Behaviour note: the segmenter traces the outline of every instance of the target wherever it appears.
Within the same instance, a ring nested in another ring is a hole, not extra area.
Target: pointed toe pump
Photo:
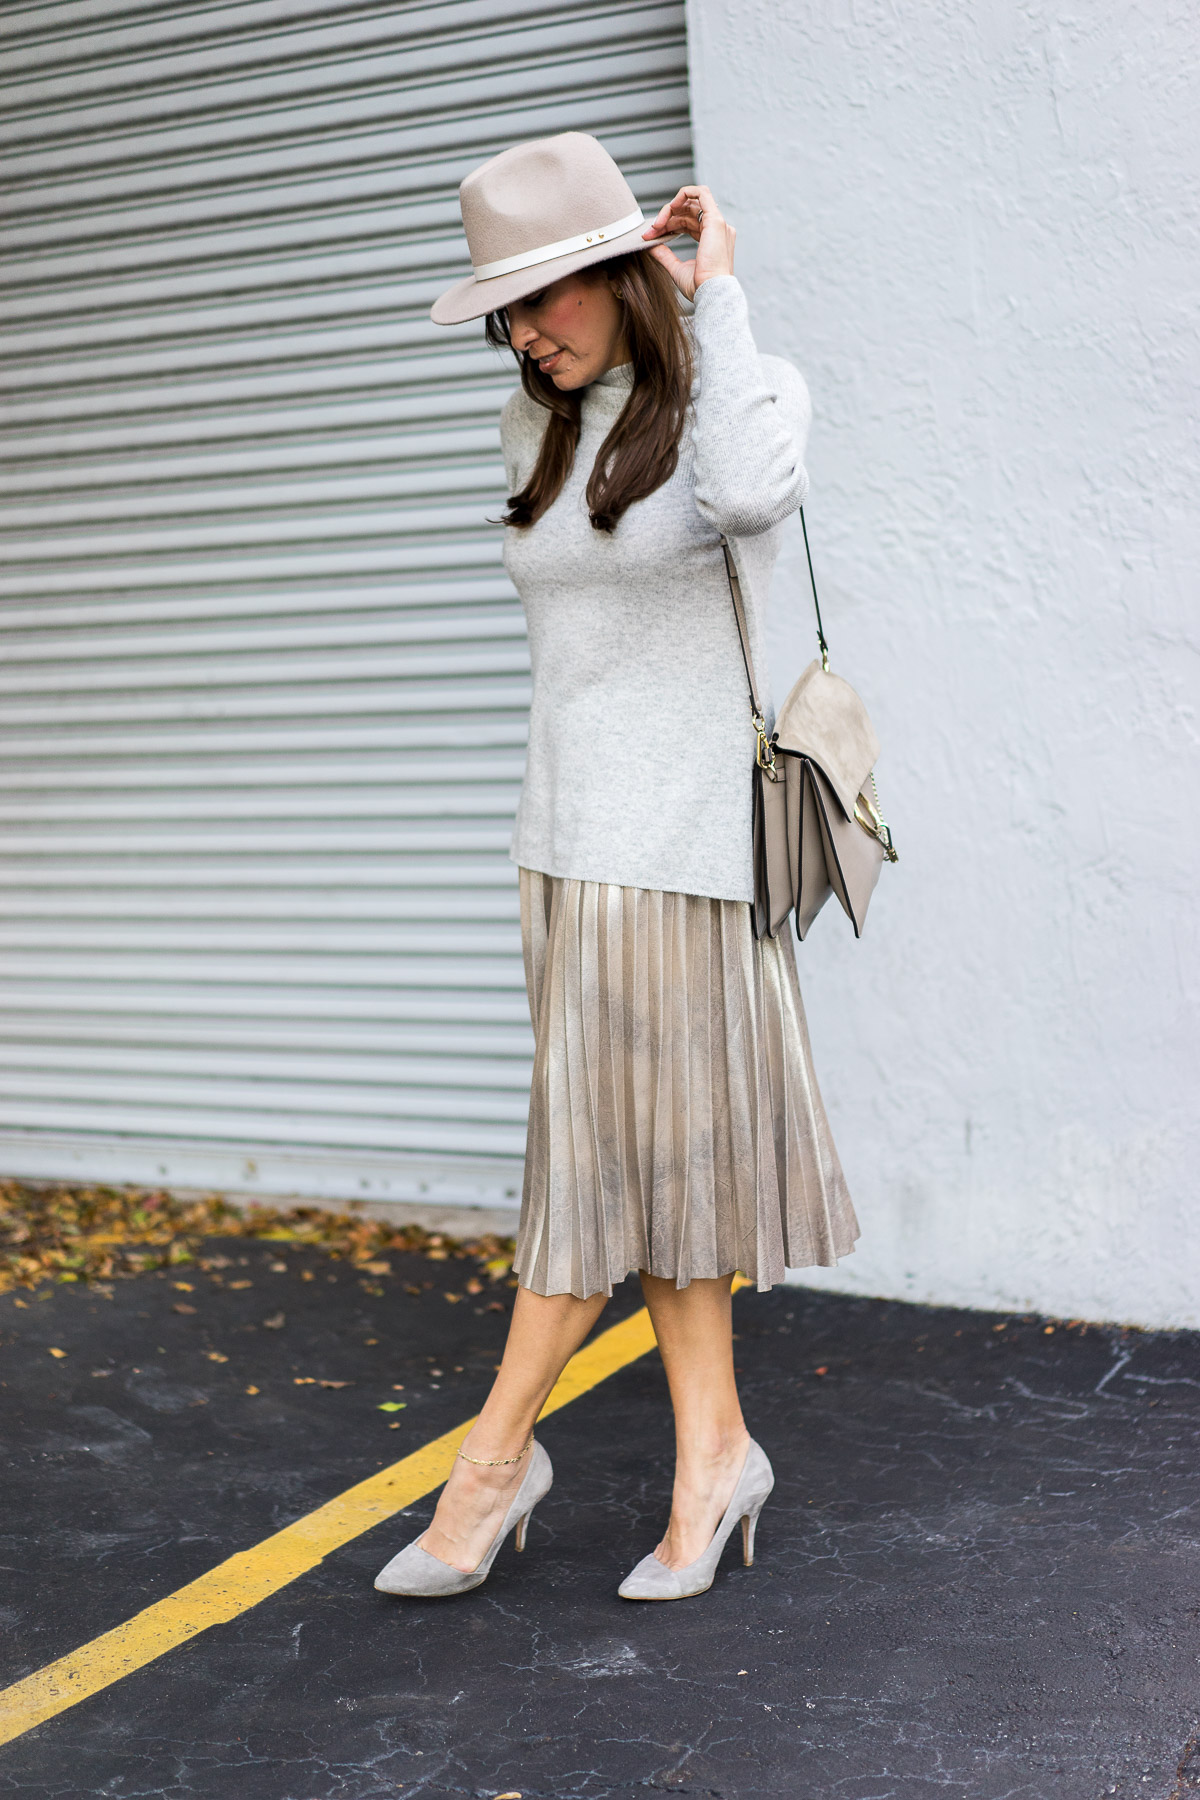
[[[770,1462],[759,1444],[751,1439],[733,1495],[707,1549],[694,1562],[681,1569],[670,1569],[652,1553],[642,1559],[617,1590],[621,1598],[632,1600],[675,1600],[702,1594],[711,1586],[725,1544],[739,1518],[742,1525],[744,1565],[752,1567],[757,1519],[775,1481]]]
[[[388,1562],[375,1578],[374,1587],[381,1592],[404,1597],[440,1597],[463,1593],[481,1585],[487,1578],[494,1560],[509,1531],[516,1527],[515,1545],[518,1551],[523,1550],[528,1522],[534,1508],[550,1489],[553,1477],[551,1461],[543,1447],[534,1439],[529,1465],[499,1529],[480,1563],[472,1571],[462,1571],[434,1556],[413,1540]]]

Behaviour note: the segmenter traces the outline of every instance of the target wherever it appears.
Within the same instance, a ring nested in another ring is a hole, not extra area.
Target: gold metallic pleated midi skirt
[[[859,1230],[814,1073],[789,926],[775,939],[755,940],[746,903],[549,876],[520,868],[522,936],[535,1048],[523,1197],[514,1268],[524,1286],[542,1294],[594,1295],[640,1269],[678,1285],[740,1271],[765,1290],[782,1279],[785,1269],[832,1264],[852,1250]]]

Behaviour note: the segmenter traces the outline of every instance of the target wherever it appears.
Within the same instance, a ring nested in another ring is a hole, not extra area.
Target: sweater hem
[[[554,859],[519,852],[515,846],[509,850],[509,859],[518,866],[556,879],[587,881],[602,885],[636,888],[651,891],[676,893],[749,905],[753,900],[753,890],[736,893],[717,891],[713,885],[669,879],[653,874],[633,879],[622,879],[577,865],[558,865]]]

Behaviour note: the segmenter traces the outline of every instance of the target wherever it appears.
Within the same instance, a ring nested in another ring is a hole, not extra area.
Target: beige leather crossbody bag
[[[820,656],[805,669],[787,695],[769,739],[758,694],[739,579],[728,542],[722,541],[747,677],[757,744],[753,781],[753,856],[755,892],[752,914],[756,937],[775,936],[794,907],[798,935],[802,940],[829,895],[835,893],[859,937],[883,861],[898,861],[889,828],[882,818],[873,772],[880,747],[863,703],[848,682],[831,672],[802,507],[800,513],[817,622]]]

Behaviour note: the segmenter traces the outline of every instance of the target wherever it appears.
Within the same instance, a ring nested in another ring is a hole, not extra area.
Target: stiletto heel
[[[755,1531],[759,1514],[774,1485],[773,1470],[762,1448],[752,1438],[732,1497],[706,1551],[691,1564],[680,1570],[671,1570],[652,1553],[640,1562],[617,1590],[620,1597],[633,1600],[672,1600],[701,1594],[711,1586],[725,1544],[739,1518],[742,1522],[744,1563],[748,1567],[753,1565]]]
[[[530,1465],[487,1552],[474,1570],[464,1572],[444,1562],[421,1547],[416,1539],[406,1546],[381,1570],[374,1583],[375,1589],[390,1594],[411,1597],[438,1597],[461,1593],[479,1586],[486,1580],[496,1555],[509,1531],[516,1527],[515,1543],[518,1551],[524,1548],[527,1527],[535,1507],[550,1489],[553,1477],[551,1461],[543,1447],[534,1439]]]
[[[745,1567],[752,1567],[754,1562],[755,1533],[761,1505],[752,1512],[743,1515],[741,1522],[743,1546],[743,1562]]]

